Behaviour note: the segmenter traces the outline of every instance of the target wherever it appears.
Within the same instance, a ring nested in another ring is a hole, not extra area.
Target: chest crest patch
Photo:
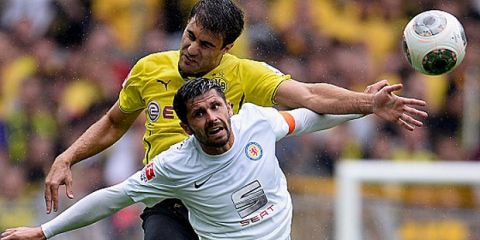
[[[260,160],[263,155],[263,149],[260,144],[259,144],[256,142],[251,142],[247,144],[244,151],[245,151],[245,155],[251,160],[255,161]]]

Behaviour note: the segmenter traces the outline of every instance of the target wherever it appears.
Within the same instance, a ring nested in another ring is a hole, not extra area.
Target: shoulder
[[[232,122],[235,126],[243,131],[250,129],[260,133],[260,135],[265,136],[269,135],[271,133],[275,134],[275,139],[278,140],[287,135],[289,131],[289,126],[280,112],[276,109],[272,107],[264,107],[249,103],[245,103],[239,112],[239,118],[232,118]]]
[[[178,51],[169,51],[165,52],[160,52],[147,55],[138,60],[133,67],[130,72],[127,78],[129,83],[136,81],[142,81],[142,79],[154,76],[159,73],[163,69],[176,69],[176,65],[178,61],[178,57],[179,55]]]
[[[172,145],[166,150],[160,153],[155,157],[156,161],[167,161],[171,162],[176,160],[174,159],[180,159],[187,155],[191,155],[192,152],[195,151],[195,147],[193,143],[193,136],[189,136],[189,137],[182,141],[174,144]]]
[[[225,63],[234,63],[240,67],[245,68],[244,70],[259,71],[267,71],[272,72],[278,75],[285,75],[275,67],[265,62],[251,59],[241,58],[240,58],[228,53],[224,55],[225,61]]]
[[[262,62],[259,62],[251,59],[241,58],[238,57],[234,55],[227,53],[223,55],[222,64],[227,65],[247,66],[263,65],[262,64]]]
[[[278,110],[272,107],[267,107],[261,106],[251,103],[247,103],[243,104],[239,112],[239,114],[246,115],[260,115],[258,116],[264,115],[268,115],[274,112],[278,113]]]
[[[188,165],[186,161],[193,159],[197,155],[195,146],[193,142],[193,136],[191,136],[186,139],[178,143],[174,144],[168,149],[158,154],[153,160],[158,167],[162,168],[168,172],[173,173],[178,171],[182,171],[182,169]]]
[[[260,68],[265,65],[265,63],[253,60],[252,59],[240,58],[234,55],[227,53],[223,56],[221,63],[222,67],[237,67],[242,70],[254,68]]]
[[[142,65],[146,68],[156,68],[160,64],[172,65],[177,63],[178,61],[179,55],[179,51],[167,51],[163,52],[159,52],[150,54],[146,56],[145,56],[138,61],[136,65]]]
[[[239,112],[239,115],[243,115],[254,114],[259,111],[261,111],[261,107],[252,103],[247,103],[243,104]]]
[[[250,103],[245,103],[242,107],[237,115],[239,115],[235,118],[244,119],[239,121],[246,122],[256,124],[263,121],[265,122],[273,119],[279,116],[278,110],[272,107],[266,107],[260,106]],[[238,121],[240,120],[235,120]]]

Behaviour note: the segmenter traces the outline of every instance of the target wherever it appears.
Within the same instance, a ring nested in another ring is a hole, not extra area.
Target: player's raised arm
[[[279,87],[275,96],[275,100],[279,104],[297,108],[302,107],[307,108],[318,113],[341,114],[369,114],[373,113],[382,118],[391,122],[395,122],[408,130],[412,130],[423,125],[417,118],[423,118],[427,117],[427,113],[416,108],[427,105],[424,101],[416,99],[396,96],[393,92],[401,89],[403,85],[399,84],[389,86],[385,86],[387,81],[380,81],[369,87],[374,88],[382,86],[378,91],[373,91],[369,92],[368,88],[364,93],[351,91],[346,89],[329,84],[323,83],[309,84],[296,81],[284,81]]]
[[[102,118],[95,123],[84,133],[65,151],[56,158],[46,178],[45,185],[45,197],[47,213],[51,212],[53,204],[53,211],[58,211],[58,190],[60,185],[66,185],[66,194],[69,198],[73,198],[71,166],[106,149],[114,143],[124,134],[137,118],[140,112],[126,113],[122,112],[119,107],[117,102]]]

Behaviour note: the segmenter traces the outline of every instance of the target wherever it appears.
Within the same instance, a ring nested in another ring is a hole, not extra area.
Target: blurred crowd
[[[371,115],[327,131],[296,138],[288,138],[279,142],[277,152],[282,166],[287,175],[307,175],[331,177],[335,170],[335,163],[343,159],[388,159],[400,161],[480,160],[479,101],[480,81],[480,0],[426,0],[238,0],[246,13],[247,20],[246,29],[231,52],[238,56],[267,62],[298,80],[308,82],[326,82],[358,91],[381,79],[388,79],[390,84],[403,83],[405,88],[398,95],[425,99],[428,103],[426,110],[430,115],[424,127],[409,132]],[[54,158],[65,149],[94,122],[101,117],[116,100],[123,81],[134,63],[149,53],[177,48],[193,0],[5,0],[0,2],[0,230],[11,226],[32,225],[44,220],[43,181]],[[443,76],[429,77],[415,72],[407,63],[401,46],[403,28],[414,15],[428,9],[440,9],[455,15],[463,24],[468,40],[467,53],[463,63],[454,71]],[[142,139],[144,129],[143,119],[139,119],[132,129],[115,145],[103,153],[74,167],[74,190],[77,199],[95,189],[117,183],[142,167],[143,150]],[[125,229],[138,220],[139,209],[121,211],[122,217],[109,219],[114,227]]]

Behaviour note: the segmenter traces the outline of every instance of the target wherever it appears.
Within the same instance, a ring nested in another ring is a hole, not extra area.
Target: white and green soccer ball
[[[428,10],[417,15],[405,26],[403,37],[403,48],[405,56],[412,67],[423,74],[432,75],[440,75],[451,71],[457,67],[462,61],[465,55],[465,51],[467,43],[465,32],[463,27],[456,17],[446,12],[438,10]]]

